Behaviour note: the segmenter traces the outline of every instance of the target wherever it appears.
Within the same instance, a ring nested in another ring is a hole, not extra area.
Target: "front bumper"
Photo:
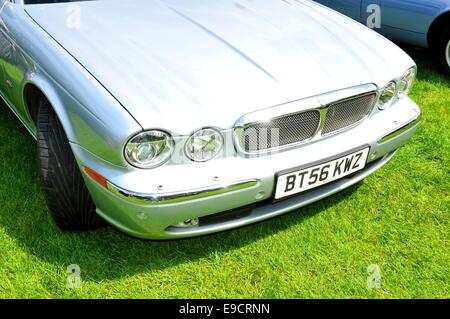
[[[116,167],[96,157],[75,143],[72,147],[80,166],[87,166],[104,176],[109,182],[107,190],[85,174],[86,183],[97,207],[97,213],[114,226],[133,236],[148,239],[173,239],[208,234],[238,227],[273,217],[307,205],[355,184],[388,162],[399,148],[407,142],[420,124],[420,109],[411,99],[404,98],[389,109],[369,117],[360,125],[340,134],[284,152],[267,156],[251,158],[236,157],[219,159],[204,163],[194,163],[179,165],[167,165],[154,170],[141,170],[130,167]],[[275,204],[270,201],[275,185],[275,176],[277,172],[315,162],[367,144],[371,147],[366,168],[356,174]],[[173,226],[186,220],[200,218],[200,226],[182,228]],[[216,218],[210,218],[213,214]]]

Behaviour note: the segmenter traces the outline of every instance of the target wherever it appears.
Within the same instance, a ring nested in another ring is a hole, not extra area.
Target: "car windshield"
[[[24,3],[25,4],[40,4],[57,3],[76,2],[85,1],[94,1],[92,0],[25,0]]]

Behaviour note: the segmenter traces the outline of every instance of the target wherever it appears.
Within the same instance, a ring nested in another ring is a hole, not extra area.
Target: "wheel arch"
[[[24,88],[24,94],[23,92],[25,108],[27,109],[28,113],[30,116],[31,120],[36,127],[37,124],[37,115],[39,106],[39,102],[40,98],[44,98],[48,100],[43,92],[42,92],[40,88],[35,85],[31,83],[27,83]]]
[[[34,125],[37,126],[37,117],[40,98],[43,98],[47,100],[55,112],[70,141],[74,137],[73,133],[67,113],[63,106],[63,104],[56,91],[44,78],[36,74],[27,74],[25,77],[25,82],[23,91],[24,105]]]
[[[448,9],[448,10],[440,14],[432,23],[429,29],[427,36],[427,41],[430,47],[433,48],[440,33],[438,32],[440,31],[442,27],[450,25],[450,9]]]

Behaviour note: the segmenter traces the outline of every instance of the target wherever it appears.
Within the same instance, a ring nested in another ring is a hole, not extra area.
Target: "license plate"
[[[347,155],[315,165],[304,168],[299,168],[287,173],[279,173],[277,176],[275,199],[276,200],[294,195],[329,183],[356,172],[361,170],[365,167],[370,148],[366,148]]]

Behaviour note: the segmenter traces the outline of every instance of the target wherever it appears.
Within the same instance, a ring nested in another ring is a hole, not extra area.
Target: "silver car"
[[[102,226],[104,221],[133,236],[149,239],[171,239],[208,234],[250,224],[292,211],[340,191],[360,181],[387,163],[414,133],[420,123],[420,108],[407,96],[416,76],[416,66],[409,56],[385,38],[356,22],[311,1],[239,0],[235,1],[127,0],[57,1],[43,0],[0,0],[0,95],[36,140],[42,183],[50,211],[58,226],[65,230],[83,230]]]

